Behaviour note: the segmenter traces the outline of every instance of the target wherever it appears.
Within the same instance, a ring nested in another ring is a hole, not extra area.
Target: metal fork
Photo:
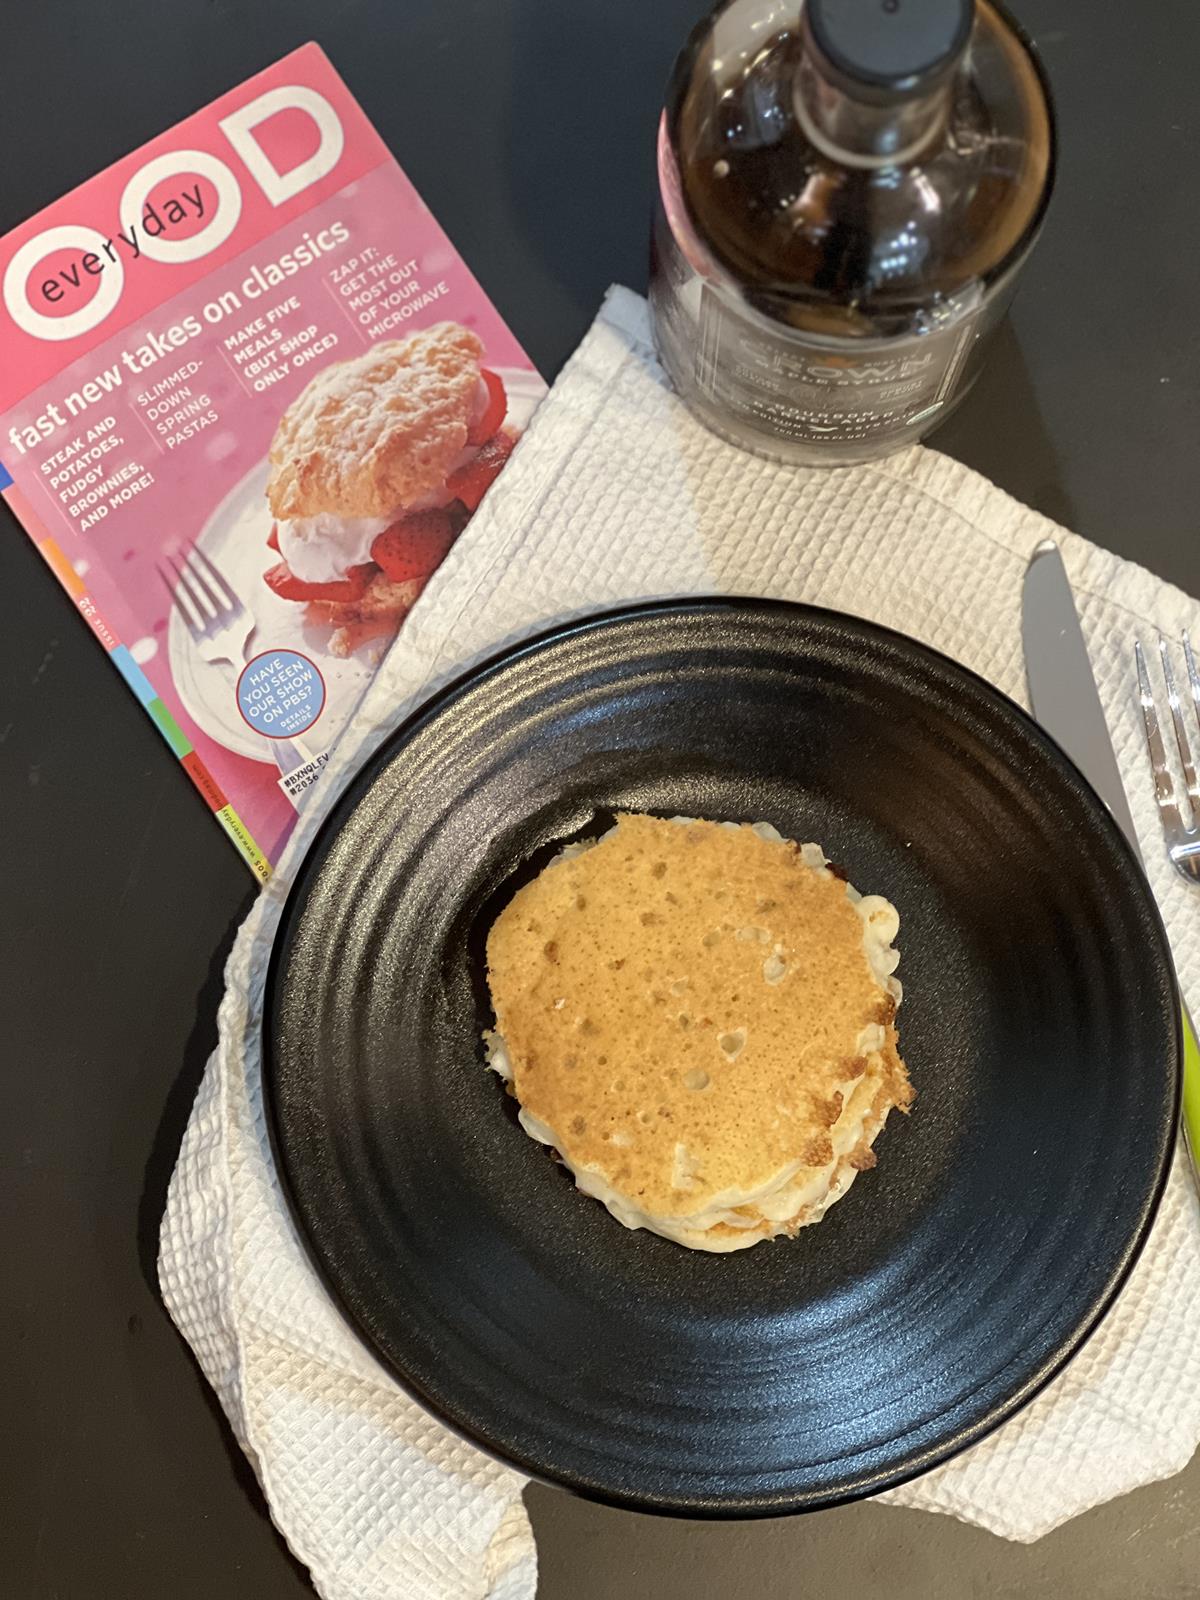
[[[157,568],[175,609],[179,612],[201,657],[211,665],[230,664],[236,676],[245,664],[247,642],[257,622],[209,557],[192,544],[180,556],[169,552]],[[279,771],[285,776],[310,762],[314,756],[300,740],[274,739],[270,743]],[[291,801],[298,810],[304,791]]]
[[[1192,755],[1183,706],[1177,686],[1168,642],[1160,636],[1157,647],[1186,790],[1186,816],[1177,799],[1174,781],[1168,764],[1150,676],[1140,641],[1135,641],[1135,660],[1141,708],[1153,774],[1155,794],[1170,859],[1178,872],[1192,883],[1200,883],[1200,784]],[[1192,715],[1200,734],[1200,674],[1187,631],[1183,634],[1182,643],[1192,705]]]
[[[255,625],[255,620],[209,558],[192,545],[179,557],[170,553],[158,565],[158,571],[202,658],[212,664],[227,662],[239,672],[245,663],[245,646]]]

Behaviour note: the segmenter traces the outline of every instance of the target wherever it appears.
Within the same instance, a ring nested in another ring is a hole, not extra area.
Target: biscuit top
[[[459,324],[443,321],[402,340],[382,343],[350,361],[334,363],[317,374],[281,418],[269,454],[271,466],[267,494],[272,515],[286,521],[326,513],[345,518],[389,516],[440,486],[464,447],[480,378],[481,339]]]
[[[548,1128],[572,1168],[596,1171],[644,1211],[664,1216],[696,1216],[721,1195],[737,1204],[795,1164],[818,1167],[833,1159],[829,1134],[854,1083],[880,1051],[896,1062],[898,1102],[910,1094],[895,1048],[894,997],[869,959],[853,891],[823,865],[809,865],[794,842],[767,840],[751,827],[626,815],[592,849],[558,859],[516,894],[489,931],[488,982],[520,1105]]]

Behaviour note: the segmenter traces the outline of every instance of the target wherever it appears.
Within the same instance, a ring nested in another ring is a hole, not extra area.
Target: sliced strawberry
[[[372,557],[391,582],[401,583],[429,576],[442,561],[453,542],[457,531],[445,509],[435,509],[413,513],[400,519],[376,538],[371,549]]]
[[[503,383],[497,374],[487,369],[481,369],[481,377],[486,386],[488,397],[486,407],[481,416],[469,429],[467,442],[471,445],[479,445],[490,439],[503,423],[507,410],[507,398]]]
[[[451,500],[445,508],[445,512],[451,523],[452,535],[455,540],[470,520],[471,514],[460,500],[456,498]]]
[[[267,541],[267,547],[281,554],[277,524],[273,522],[270,534]]]
[[[367,563],[350,568],[344,579],[327,582],[306,582],[295,577],[285,561],[281,561],[264,574],[264,580],[274,593],[285,600],[302,602],[329,601],[348,603],[355,601],[362,595],[376,569],[373,563]]]
[[[515,440],[505,433],[498,433],[484,444],[474,459],[449,476],[446,489],[450,496],[461,500],[468,510],[473,512],[478,506],[487,490],[505,465],[515,445]]]

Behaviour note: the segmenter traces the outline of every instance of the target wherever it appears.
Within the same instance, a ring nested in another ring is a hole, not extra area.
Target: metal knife
[[[1134,823],[1092,671],[1067,574],[1057,544],[1049,539],[1038,545],[1025,574],[1022,609],[1022,636],[1027,679],[1034,715],[1049,734],[1063,747],[1102,799],[1144,867]],[[1181,998],[1184,1043],[1183,1128],[1195,1176],[1200,1170],[1200,1048],[1192,1021]]]

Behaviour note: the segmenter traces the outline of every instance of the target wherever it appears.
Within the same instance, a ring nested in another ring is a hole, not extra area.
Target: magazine
[[[345,724],[411,607],[503,466],[546,386],[318,46],[309,43],[102,173],[0,239],[0,491],[252,870],[265,881]]]

